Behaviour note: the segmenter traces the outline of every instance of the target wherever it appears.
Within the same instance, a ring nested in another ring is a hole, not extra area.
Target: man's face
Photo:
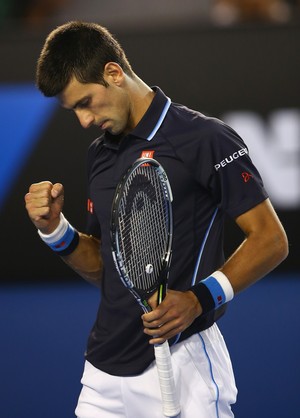
[[[125,89],[120,84],[116,84],[111,77],[105,77],[105,81],[108,83],[108,87],[98,84],[91,83],[85,84],[81,83],[74,77],[59,96],[62,106],[67,109],[73,110],[81,123],[82,127],[87,128],[94,125],[114,135],[124,133],[128,133],[133,127],[131,122],[130,99]]]

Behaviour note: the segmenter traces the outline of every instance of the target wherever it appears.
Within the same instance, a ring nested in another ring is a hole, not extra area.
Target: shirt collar
[[[152,90],[156,93],[149,107],[144,115],[138,124],[134,129],[129,135],[133,136],[149,141],[151,141],[161,126],[171,104],[171,100],[165,95],[159,87],[152,87]],[[117,136],[106,132],[104,135],[104,145],[110,148],[114,149],[118,149],[122,139],[121,135]]]
[[[157,87],[152,88],[156,93],[149,107],[141,120],[135,128],[131,133],[131,135],[150,141],[153,138],[160,127],[166,115],[172,101]]]

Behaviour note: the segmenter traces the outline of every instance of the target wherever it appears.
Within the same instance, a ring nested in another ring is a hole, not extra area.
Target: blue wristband
[[[58,241],[51,243],[48,244],[51,249],[61,255],[67,255],[66,250],[69,255],[70,251],[67,251],[73,242],[76,235],[77,234],[78,236],[78,233],[69,223],[67,229],[65,233]]]
[[[206,314],[211,311],[218,308],[225,303],[229,301],[233,298],[234,294],[231,284],[225,274],[220,271],[215,271],[212,275],[201,281],[197,284],[193,286],[189,289],[195,294],[199,301],[202,308],[202,314]]]
[[[226,297],[224,291],[222,287],[217,280],[217,279],[212,276],[210,276],[202,281],[202,285],[203,283],[208,289],[214,301],[215,307],[216,308],[220,306],[226,302]]]
[[[79,242],[79,234],[76,229],[74,229],[72,225],[66,220],[62,213],[60,215],[60,220],[59,224],[55,230],[50,234],[43,234],[38,229],[38,232],[43,241],[54,251],[61,256],[65,256],[70,254],[74,251],[77,246]]]

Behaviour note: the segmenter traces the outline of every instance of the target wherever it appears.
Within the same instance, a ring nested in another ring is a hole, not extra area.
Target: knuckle
[[[34,183],[30,186],[29,191],[31,193],[35,193],[45,191],[50,191],[52,188],[53,187],[51,182],[49,181],[41,181],[43,182]]]

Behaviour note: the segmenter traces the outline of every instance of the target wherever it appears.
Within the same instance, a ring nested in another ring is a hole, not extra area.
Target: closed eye
[[[86,98],[76,103],[76,106],[75,104],[74,109],[83,109],[88,107],[91,101],[91,99],[90,98]]]

